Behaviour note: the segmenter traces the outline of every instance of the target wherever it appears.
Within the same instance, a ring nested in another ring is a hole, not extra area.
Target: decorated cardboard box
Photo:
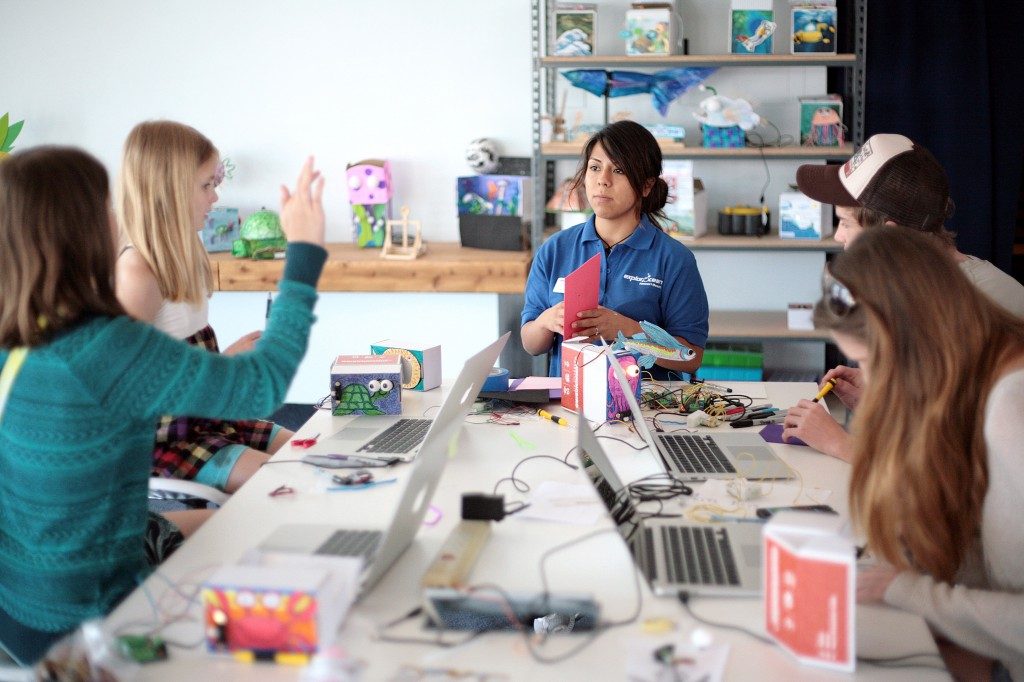
[[[401,414],[402,368],[401,356],[395,355],[372,355],[338,355],[331,368],[330,386],[332,399],[332,414],[337,415],[396,415]]]
[[[707,233],[707,194],[700,180],[693,177],[693,162],[689,160],[667,160],[663,162],[662,176],[669,188],[668,199],[664,208],[668,223],[665,228],[669,235],[680,239],[700,237]]]
[[[787,239],[812,239],[819,240],[832,233],[832,206],[816,201],[797,191],[780,193],[779,204],[779,237]]]
[[[442,380],[441,361],[441,345],[428,346],[421,344],[413,344],[387,339],[378,342],[372,345],[370,350],[373,355],[392,355],[400,358],[402,371],[402,388],[409,390],[427,391],[440,386]]]
[[[354,241],[360,248],[371,248],[383,246],[386,223],[391,214],[390,203],[394,193],[390,164],[387,160],[377,159],[365,159],[346,166],[346,178],[349,201],[351,205]]]
[[[838,93],[814,96],[799,97],[800,117],[800,136],[801,144],[807,146],[841,146],[845,141],[845,131],[843,123],[843,99]]]
[[[304,658],[290,659],[288,655],[307,656],[317,652],[321,647],[332,644],[354,594],[347,595],[345,582],[324,567],[229,565],[220,568],[204,582],[201,593],[207,647],[210,652],[250,653],[254,656],[271,657],[282,662],[306,662]]]
[[[741,54],[771,54],[773,50],[773,36],[777,27],[771,0],[731,0],[730,47],[729,52]]]
[[[596,37],[597,4],[593,3],[560,2],[555,7],[553,14],[553,29],[550,34],[554,40],[550,48],[551,54],[557,56],[593,56]]]
[[[580,339],[567,341],[562,344],[562,394],[561,403],[566,409],[583,414],[589,421],[601,423],[613,419],[628,419],[630,415],[629,407],[609,363],[611,352],[608,348]],[[620,352],[613,357],[622,366],[638,400],[640,396],[640,368],[634,356],[627,352]]]
[[[625,19],[626,55],[633,56],[668,55],[679,54],[682,41],[682,28],[679,14],[672,3],[634,3],[634,7],[626,11]]]
[[[849,522],[837,515],[809,512],[782,511],[773,516],[763,530],[765,629],[769,635],[801,663],[852,672],[856,665],[855,640],[856,569],[854,544],[847,531]]]
[[[208,212],[201,232],[203,244],[208,252],[214,252],[231,251],[233,241],[239,237],[240,221],[238,208],[215,207]]]
[[[530,177],[514,175],[475,175],[457,178],[457,196],[458,212],[461,216],[465,214],[521,217],[528,214],[530,186]]]
[[[795,54],[810,53],[837,53],[836,41],[837,31],[837,9],[834,2],[801,2],[791,6],[792,30],[791,52]]]

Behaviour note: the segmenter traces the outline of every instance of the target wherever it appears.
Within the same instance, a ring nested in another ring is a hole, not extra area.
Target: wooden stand
[[[384,242],[380,254],[381,258],[399,260],[411,260],[415,259],[425,252],[425,244],[422,243],[420,221],[409,221],[408,216],[410,211],[407,206],[402,206],[401,211],[401,220],[387,220],[385,229]],[[401,245],[393,242],[393,226],[401,226]],[[414,231],[413,243],[409,244],[409,228],[412,224]]]

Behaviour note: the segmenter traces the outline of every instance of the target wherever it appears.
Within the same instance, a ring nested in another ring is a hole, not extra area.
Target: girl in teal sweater
[[[106,171],[96,159],[77,149],[48,147],[15,154],[0,163],[0,347],[0,615],[0,643],[21,662],[32,662],[43,654],[48,645],[83,621],[109,612],[148,573],[142,538],[147,524],[147,491],[155,420],[165,413],[236,419],[252,418],[271,413],[281,402],[306,349],[319,275],[325,260],[322,182],[309,159],[302,169],[294,194],[282,187],[281,219],[289,242],[284,276],[264,333],[252,352],[229,357],[187,345],[127,316],[114,294],[115,232]]]

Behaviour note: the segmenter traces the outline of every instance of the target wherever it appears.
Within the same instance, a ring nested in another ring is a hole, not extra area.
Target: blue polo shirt
[[[535,320],[547,309],[562,301],[565,295],[553,291],[558,281],[572,272],[595,254],[601,254],[599,304],[638,321],[651,322],[701,348],[707,342],[709,309],[705,291],[694,255],[686,246],[664,233],[645,214],[634,233],[625,241],[614,246],[608,256],[596,231],[594,215],[585,223],[555,234],[541,246],[535,255],[527,282],[521,324]],[[556,335],[549,369],[549,376],[561,376],[561,335]]]

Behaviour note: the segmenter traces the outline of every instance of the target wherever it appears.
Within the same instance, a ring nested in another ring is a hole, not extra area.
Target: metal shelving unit
[[[584,57],[546,56],[551,15],[556,0],[532,0],[532,113],[533,211],[531,219],[531,246],[535,252],[550,232],[545,227],[545,205],[554,190],[554,165],[556,160],[577,159],[584,143],[564,142],[541,143],[541,120],[555,101],[555,77],[560,69],[629,67],[659,69],[689,66],[712,66],[725,68],[796,67],[814,66],[843,70],[843,91],[850,143],[837,148],[809,148],[797,146],[735,149],[709,149],[662,142],[663,152],[667,158],[691,158],[702,162],[730,159],[764,158],[768,160],[788,159],[832,161],[847,159],[864,140],[864,121],[867,0],[847,0],[841,9],[852,26],[852,53],[791,55],[787,54],[757,55],[722,54],[714,55],[677,55],[653,57],[633,57],[621,55],[600,55]],[[784,313],[756,311],[711,311],[711,338],[748,341],[781,340],[824,342],[825,336],[819,333],[794,333],[783,330]],[[796,242],[769,236],[763,238],[708,235],[685,243],[692,250],[714,250],[823,251],[827,253],[841,250],[841,245],[830,239],[814,242]],[[534,359],[535,373],[546,373],[546,365],[543,357]]]
[[[570,142],[541,143],[541,120],[546,108],[555,101],[555,74],[562,68],[620,68],[626,65],[639,68],[667,68],[689,66],[712,66],[730,68],[748,68],[790,66],[797,67],[816,66],[845,69],[845,94],[849,111],[849,129],[851,143],[838,148],[807,148],[799,146],[733,149],[710,149],[663,143],[663,153],[669,158],[690,158],[702,160],[752,158],[837,160],[848,158],[864,138],[866,0],[850,0],[853,16],[853,53],[827,54],[799,54],[745,55],[737,54],[636,57],[620,55],[602,55],[579,57],[546,56],[548,29],[555,0],[532,0],[532,125],[533,191],[533,214],[531,220],[531,245],[534,250],[544,241],[545,205],[554,188],[553,161],[578,157],[583,144]]]

